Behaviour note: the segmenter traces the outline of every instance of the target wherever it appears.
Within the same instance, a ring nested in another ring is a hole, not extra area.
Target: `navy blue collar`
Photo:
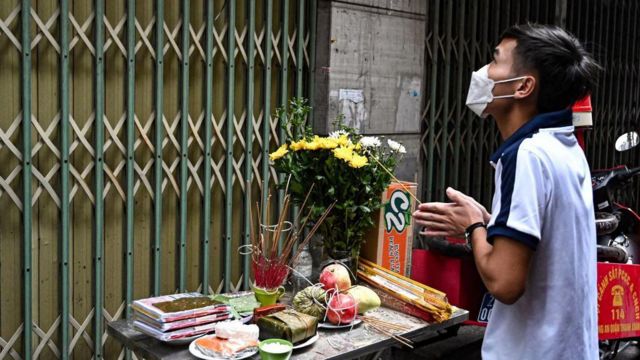
[[[506,150],[508,148],[512,145],[534,134],[543,128],[550,128],[570,126],[572,125],[572,113],[571,108],[559,111],[539,114],[527,122],[502,143],[500,147],[494,152],[490,159],[491,162],[495,164]]]

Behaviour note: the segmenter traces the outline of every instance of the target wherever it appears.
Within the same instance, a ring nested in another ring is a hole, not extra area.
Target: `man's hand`
[[[465,198],[473,203],[477,207],[479,208],[483,215],[483,217],[485,224],[489,223],[490,219],[491,219],[491,215],[486,209],[483,205],[478,202],[473,198],[459,191],[449,188],[453,191],[458,193]]]
[[[512,304],[520,298],[525,290],[529,266],[534,251],[521,243],[505,237],[495,237],[493,246],[486,241],[487,232],[482,229],[473,233],[472,238],[474,258],[478,271],[487,289],[500,301],[506,304]],[[428,236],[459,236],[464,233],[465,229],[472,224],[483,221],[487,223],[491,217],[484,207],[472,198],[452,188],[447,188],[447,195],[452,203],[426,203],[419,205],[419,209],[413,214],[416,224],[426,227],[420,234]]]
[[[437,202],[420,204],[417,211],[412,214],[417,224],[425,228],[420,234],[431,237],[440,236],[461,236],[467,227],[477,222],[488,222],[490,215],[485,208],[472,198],[452,188],[448,188],[446,194],[453,203],[439,203]]]

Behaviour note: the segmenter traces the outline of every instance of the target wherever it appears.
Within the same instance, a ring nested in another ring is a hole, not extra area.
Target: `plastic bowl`
[[[261,341],[259,345],[259,352],[262,360],[288,360],[291,356],[293,349],[293,344],[287,340],[281,339],[266,339],[268,340]],[[288,350],[279,352],[269,351],[269,344],[280,344],[288,347]]]

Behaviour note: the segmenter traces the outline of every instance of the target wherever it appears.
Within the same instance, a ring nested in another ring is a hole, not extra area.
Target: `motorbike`
[[[634,177],[640,175],[640,167],[632,168],[625,166],[620,166],[605,170],[597,170],[592,172],[592,182],[596,220],[598,261],[617,263],[640,264],[640,215],[631,208],[622,204],[616,200],[618,194],[632,184]],[[616,151],[626,151],[638,145],[638,133],[632,132],[622,135],[616,142]]]
[[[632,168],[625,166],[619,166],[608,170],[592,171],[592,184],[594,192],[594,206],[596,211],[597,249],[598,262],[625,264],[640,264],[640,215],[631,208],[622,204],[617,200],[619,195],[631,185],[634,177],[640,175],[640,167]],[[600,359],[606,360],[614,358],[628,347],[637,345],[637,339],[612,339],[599,342]],[[630,132],[618,137],[615,147],[618,152],[629,150],[637,146],[640,141],[637,132]]]

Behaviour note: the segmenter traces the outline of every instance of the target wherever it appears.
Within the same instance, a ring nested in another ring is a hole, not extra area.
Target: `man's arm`
[[[495,237],[493,246],[488,243],[486,230],[483,228],[479,228],[472,233],[472,245],[473,253],[477,269],[485,285],[490,293],[499,301],[506,304],[514,304],[524,293],[530,264],[533,252],[530,248],[520,242],[504,237]]]

